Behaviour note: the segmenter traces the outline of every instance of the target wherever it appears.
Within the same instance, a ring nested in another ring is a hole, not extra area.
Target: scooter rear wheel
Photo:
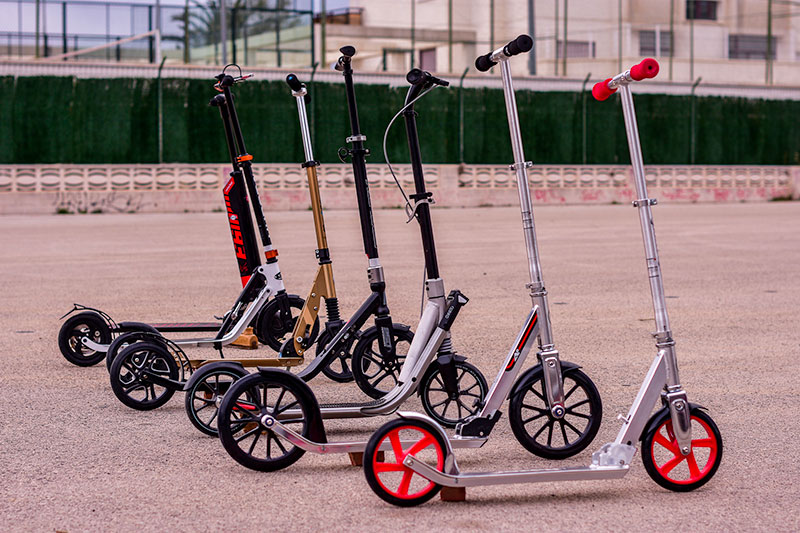
[[[698,407],[693,407],[690,412],[692,432],[692,449],[686,457],[680,453],[669,410],[662,410],[655,414],[656,419],[647,426],[655,428],[642,436],[642,460],[647,472],[656,483],[667,489],[678,492],[688,492],[700,487],[706,483],[714,476],[721,462],[723,446],[720,432],[713,420],[705,411]]]
[[[109,373],[115,358],[123,349],[130,345],[143,340],[154,340],[153,338],[154,334],[145,330],[133,331],[124,333],[116,337],[110,344],[108,350],[105,355],[106,366]]]
[[[540,368],[521,383],[515,385],[509,404],[509,421],[513,432],[518,441],[530,452],[540,457],[551,459],[562,459],[570,457],[585,449],[595,437],[600,426],[602,417],[602,402],[596,387],[588,376],[577,368],[565,370],[563,374],[563,382],[566,412],[562,418],[556,418],[549,409],[545,394],[543,373]]]
[[[248,375],[247,371],[243,369],[235,370],[231,368],[212,368],[203,373],[186,392],[185,399],[185,409],[191,423],[201,432],[210,436],[218,436],[217,418],[219,414],[219,406],[224,396],[236,381]],[[195,372],[204,372],[202,367]]]
[[[219,408],[218,425],[219,438],[228,454],[240,464],[250,469],[268,472],[285,468],[296,462],[305,452],[276,434],[262,423],[262,416],[267,415],[277,418],[281,424],[307,438],[310,432],[309,422],[314,406],[295,382],[297,378],[285,372],[276,372],[267,375],[260,372],[249,375],[235,382],[225,395]],[[289,418],[284,418],[279,415],[293,411]]]
[[[81,342],[81,338],[88,337],[93,341],[102,344],[109,344],[112,339],[112,333],[107,323],[98,313],[91,311],[86,311],[77,314],[66,320],[60,329],[58,336],[58,345],[63,356],[73,365],[85,367],[92,366],[102,361],[106,354],[102,352],[91,350]]]
[[[444,467],[446,446],[437,430],[428,423],[416,420],[396,419],[381,426],[370,438],[364,453],[364,473],[369,486],[381,499],[396,506],[407,507],[419,505],[431,499],[441,490],[441,486],[421,476],[402,463],[409,454],[442,472]],[[414,443],[404,449],[403,442],[413,441]],[[378,456],[382,446],[385,448],[383,457]]]
[[[172,380],[177,380],[179,376],[179,366],[173,355],[164,346],[154,342],[139,342],[125,348],[117,355],[111,368],[110,375],[111,388],[117,398],[125,405],[137,410],[153,410],[163,405],[174,395],[175,389],[158,384],[149,379],[148,375],[154,375]]]
[[[440,368],[435,364],[423,377],[419,386],[420,396],[423,408],[427,414],[442,426],[452,428],[478,412],[481,404],[488,391],[488,385],[484,376],[475,366],[465,361],[457,361],[455,364],[457,391],[454,398],[448,394]]]

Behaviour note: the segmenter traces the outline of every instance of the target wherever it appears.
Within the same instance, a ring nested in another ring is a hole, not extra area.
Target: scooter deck
[[[195,370],[207,364],[225,361],[240,363],[242,366],[251,368],[260,366],[267,367],[293,367],[302,364],[304,359],[301,357],[276,357],[271,358],[237,359],[190,359],[189,363],[194,371]]]
[[[164,323],[154,323],[148,324],[162,332],[209,332],[218,331],[221,326],[221,322],[198,322],[194,323],[182,322],[166,322]]]

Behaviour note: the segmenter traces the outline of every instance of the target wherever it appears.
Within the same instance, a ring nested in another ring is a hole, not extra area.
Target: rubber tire
[[[562,373],[564,378],[568,377],[583,385],[597,412],[592,418],[580,438],[567,447],[553,448],[542,445],[533,440],[522,423],[522,405],[525,394],[531,384],[544,379],[541,369],[530,376],[525,383],[514,386],[513,390],[518,391],[509,400],[509,422],[515,436],[522,446],[535,455],[549,459],[566,459],[582,451],[592,442],[600,427],[602,420],[602,401],[595,385],[585,373],[576,368],[566,370]],[[547,417],[553,418],[548,412]]]
[[[480,411],[480,403],[474,407],[474,412],[462,419],[454,420],[444,418],[435,412],[426,393],[431,385],[436,375],[440,374],[440,369],[435,362],[423,377],[419,385],[419,395],[425,413],[433,419],[440,425],[447,428],[455,428],[458,423],[463,422],[470,416]],[[479,386],[479,402],[482,403],[488,393],[488,384],[485,378],[478,368],[466,361],[456,361],[457,372],[461,369],[470,374],[475,378]]]
[[[436,440],[443,455],[446,453],[447,447],[436,428],[429,423],[409,419],[397,418],[381,426],[370,438],[364,451],[363,462],[364,473],[368,484],[375,494],[388,503],[401,507],[411,507],[419,505],[428,501],[441,491],[441,485],[433,483],[429,491],[421,496],[411,499],[396,497],[385,489],[380,483],[374,468],[375,461],[379,446],[389,433],[400,427],[415,427],[430,433]],[[443,457],[443,464],[447,457]]]
[[[164,361],[168,369],[170,379],[177,380],[179,376],[179,366],[172,354],[162,345],[151,342],[140,342],[126,347],[119,353],[115,359],[110,372],[111,388],[117,398],[125,405],[136,410],[147,411],[160,407],[170,400],[174,394],[176,390],[164,387],[164,392],[154,400],[144,401],[133,399],[125,393],[124,387],[119,378],[119,374],[125,361],[129,359],[137,352],[145,351],[157,353],[156,357]]]
[[[296,384],[297,377],[285,372],[273,372],[268,375],[258,372],[249,375],[235,382],[224,397],[219,409],[218,422],[218,430],[221,443],[230,456],[241,465],[253,470],[268,472],[280,470],[293,464],[303,456],[305,451],[295,446],[286,454],[278,459],[270,460],[252,457],[237,445],[229,421],[231,412],[239,396],[251,388],[260,384],[278,384],[287,389],[294,395],[298,402],[304,418],[304,423],[301,435],[309,439],[310,433],[309,413],[319,408],[306,398],[305,391],[301,390]]]
[[[258,324],[254,326],[254,331],[260,343],[268,346],[277,352],[279,352],[284,341],[276,339],[270,323],[279,311],[277,299],[273,298],[263,308],[257,315]],[[302,310],[305,304],[304,299],[296,295],[287,295],[289,307],[295,309]],[[309,346],[313,345],[319,333],[320,326],[318,316],[312,327],[309,339]],[[292,329],[296,322],[296,318],[292,323]]]
[[[644,466],[648,474],[658,485],[669,490],[677,492],[689,492],[702,486],[714,476],[721,462],[723,451],[723,443],[721,435],[717,426],[709,414],[700,407],[692,407],[690,413],[691,417],[700,419],[708,425],[711,430],[717,445],[717,452],[713,466],[704,477],[693,483],[687,484],[681,484],[675,483],[663,477],[657,469],[652,456],[652,444],[656,433],[666,421],[670,419],[670,413],[668,409],[657,412],[647,426],[653,429],[646,434],[642,435],[642,442],[641,455]]]
[[[217,368],[209,367],[212,368],[201,375],[190,389],[186,390],[185,399],[185,410],[190,421],[200,432],[210,436],[217,437],[218,431],[208,426],[197,418],[193,402],[195,393],[202,384],[207,380],[209,376],[218,375],[223,375],[233,377],[235,382],[250,374],[244,369],[235,370],[229,367]],[[204,371],[202,367],[195,372],[195,373]],[[218,412],[218,407],[213,407]],[[217,413],[217,420],[219,415]]]
[[[108,350],[105,355],[105,358],[107,370],[110,373],[113,362],[119,352],[127,346],[143,340],[153,340],[153,335],[151,332],[144,330],[132,331],[124,333],[116,337],[111,343]],[[140,335],[144,333],[150,334],[145,336]]]
[[[361,371],[363,354],[372,344],[378,340],[378,332],[377,328],[373,327],[365,331],[361,336],[353,351],[351,362],[351,367],[355,381],[359,388],[366,394],[372,398],[379,399],[387,394],[390,390],[382,390],[375,387],[370,383],[369,378]],[[398,342],[404,341],[410,344],[415,336],[407,326],[400,324],[393,324],[393,340],[396,347]],[[398,369],[398,375],[402,368],[402,364]]]
[[[107,323],[98,313],[91,311],[85,311],[72,316],[64,322],[59,331],[58,338],[58,345],[61,352],[65,359],[76,366],[87,367],[95,365],[102,361],[106,354],[103,352],[95,352],[89,356],[83,356],[75,352],[70,345],[69,341],[76,326],[83,324],[87,325],[99,334],[101,344],[109,344],[112,340],[112,333]]]

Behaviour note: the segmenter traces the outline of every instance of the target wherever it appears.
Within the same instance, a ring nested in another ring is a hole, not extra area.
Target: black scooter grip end
[[[286,76],[286,81],[290,88],[294,91],[300,91],[303,87],[303,85],[295,74],[291,73]]]
[[[407,73],[406,78],[409,84],[415,85],[425,80],[425,72],[418,68],[414,68]]]
[[[222,94],[218,94],[216,95],[210,99],[209,104],[210,106],[215,107],[219,107],[224,105],[225,103],[225,96]]]
[[[497,64],[497,63],[491,60],[491,53],[478,57],[475,62],[475,66],[477,70],[481,72],[485,72]]]
[[[349,45],[341,48],[340,47],[340,52],[345,56],[349,58],[353,57],[356,53],[356,51],[355,47]]]
[[[530,36],[526,34],[522,34],[512,41],[508,43],[504,49],[504,51],[509,57],[521,53],[525,53],[531,50],[533,45],[533,42]]]

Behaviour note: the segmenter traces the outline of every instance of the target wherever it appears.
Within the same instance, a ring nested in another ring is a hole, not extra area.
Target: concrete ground
[[[336,531],[340,530],[583,531],[800,531],[800,412],[797,381],[800,374],[800,275],[800,203],[723,205],[659,205],[655,211],[666,288],[683,380],[691,399],[708,407],[724,435],[724,458],[718,474],[700,490],[680,495],[660,488],[648,476],[637,457],[628,476],[618,481],[502,486],[469,489],[466,504],[434,501],[415,509],[399,509],[384,503],[367,488],[361,469],[349,466],[346,456],[306,456],[285,471],[268,474],[248,470],[231,460],[216,439],[201,436],[187,420],[180,393],[162,409],[143,413],[126,408],[112,395],[105,367],[80,368],[67,363],[55,344],[61,316],[75,301],[102,308],[118,319],[203,321],[226,310],[239,291],[230,240],[223,214],[0,217],[0,329],[0,436],[0,529],[4,531]],[[580,363],[598,386],[604,401],[604,422],[594,443],[583,453],[561,464],[588,464],[592,450],[613,439],[619,427],[616,414],[626,412],[654,354],[652,312],[636,211],[628,206],[542,207],[536,211],[544,274],[551,297],[555,339],[564,359]],[[525,286],[528,272],[517,209],[510,208],[433,210],[441,268],[448,288],[461,288],[471,299],[454,326],[455,347],[492,379],[530,308]],[[403,211],[385,210],[376,213],[378,234],[389,287],[389,299],[395,320],[415,325],[419,310],[423,261],[416,224],[405,225]],[[327,227],[344,315],[355,309],[368,291],[356,213],[347,211],[327,212]],[[267,213],[289,291],[305,295],[315,268],[310,212]],[[504,416],[484,449],[459,452],[459,462],[465,470],[523,469],[556,466],[527,453],[514,439]],[[386,418],[329,423],[330,438],[367,438]],[[358,399],[354,385],[337,385],[319,377],[310,383],[322,398]],[[419,408],[416,398],[406,407]]]

